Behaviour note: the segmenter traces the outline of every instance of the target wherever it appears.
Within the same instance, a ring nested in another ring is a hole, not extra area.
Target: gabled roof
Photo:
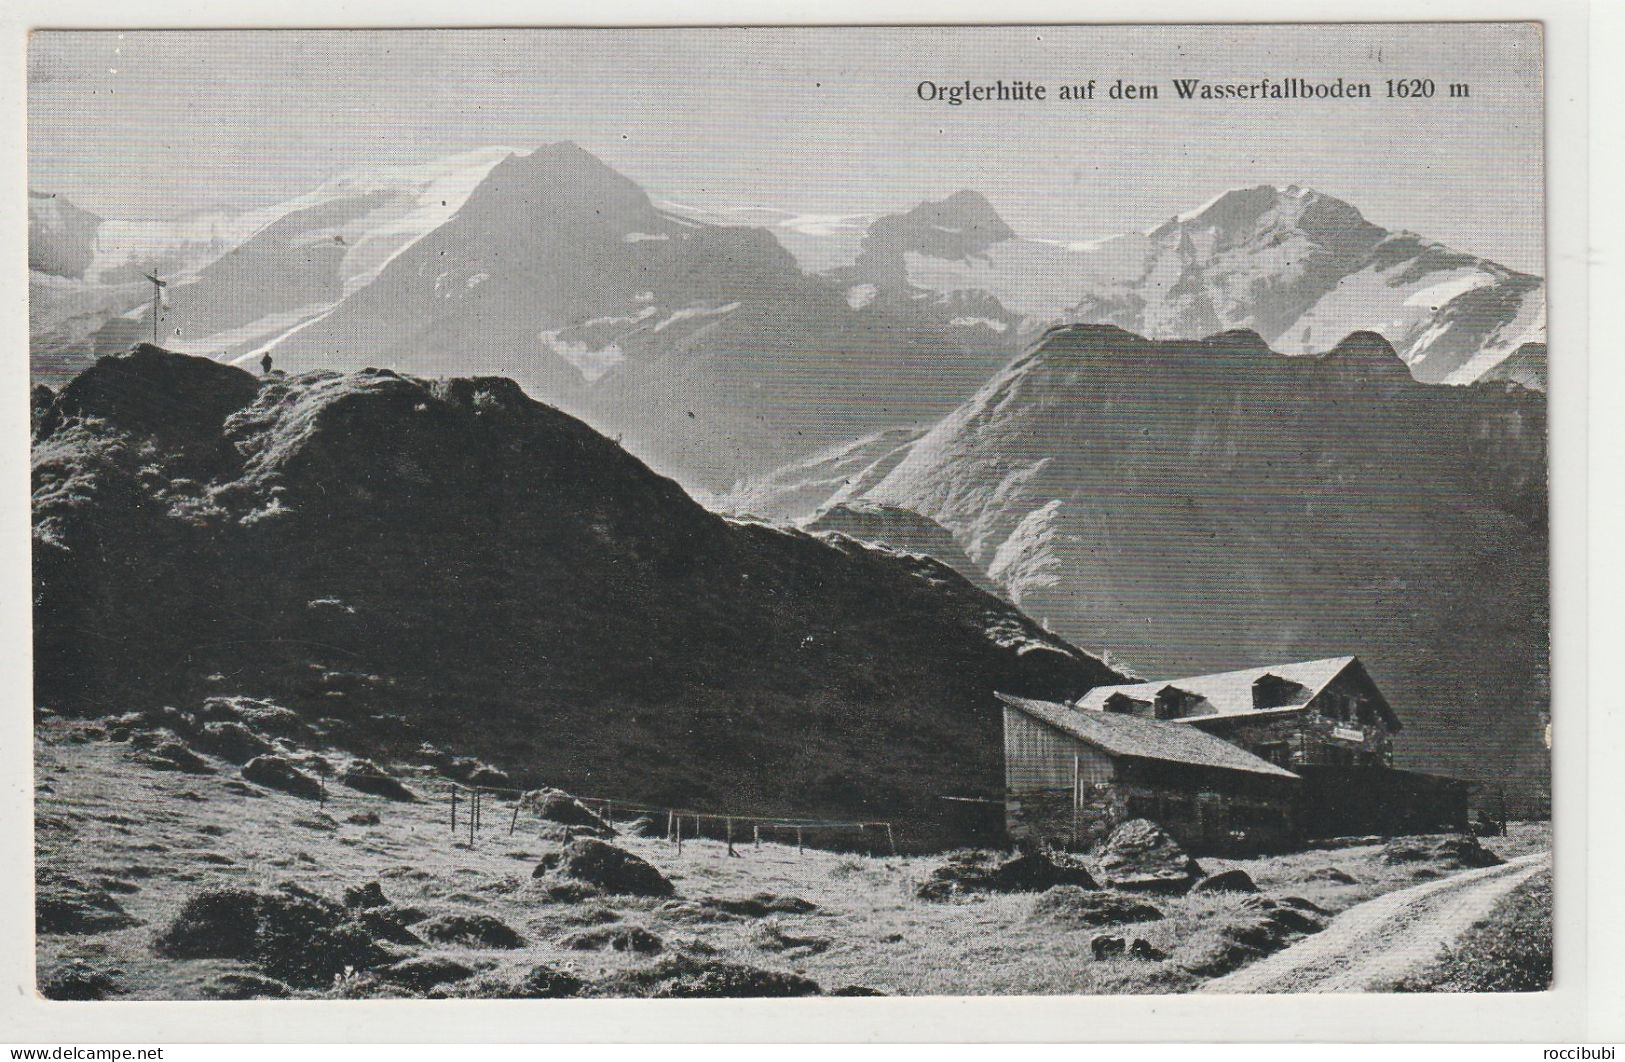
[[[1294,709],[1307,704],[1356,660],[1353,655],[1311,661],[1268,665],[1220,673],[1131,684],[1095,687],[1076,703],[1076,708],[1087,711],[1103,711],[1105,701],[1114,694],[1121,693],[1141,701],[1152,701],[1161,690],[1170,685],[1202,698],[1180,718],[1189,719],[1228,715],[1253,714],[1253,683],[1267,674],[1295,682],[1303,688],[1294,695],[1289,705],[1279,705],[1276,709]]]
[[[1164,761],[1287,778],[1298,776],[1247,752],[1235,745],[1197,729],[1168,722],[1110,713],[1081,711],[1066,705],[1011,696],[1000,693],[998,697],[1004,703],[1039,721],[1056,728],[1112,756]]]

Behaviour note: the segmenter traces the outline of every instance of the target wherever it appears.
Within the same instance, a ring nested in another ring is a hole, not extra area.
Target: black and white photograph
[[[27,40],[27,330],[31,427],[33,992],[50,1001],[737,999],[803,997],[1546,993],[1554,973],[1552,554],[1549,512],[1545,37],[1539,21],[1464,23],[38,31]]]

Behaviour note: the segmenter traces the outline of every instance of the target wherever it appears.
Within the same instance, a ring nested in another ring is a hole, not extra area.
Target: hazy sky
[[[166,216],[215,205],[254,205],[299,194],[334,173],[379,162],[408,162],[495,143],[522,149],[571,138],[657,195],[710,207],[754,203],[812,212],[895,210],[969,186],[982,191],[1019,233],[1080,241],[1149,226],[1233,186],[1300,183],[1346,199],[1380,225],[1408,229],[1527,271],[1544,273],[1540,31],[1531,25],[1410,26],[1240,27],[325,32],[37,33],[30,54],[30,184],[113,218]],[[1173,101],[1172,77],[1244,82],[1292,77],[1329,80],[1369,80],[1379,98],[1361,101]],[[1049,101],[949,105],[918,100],[917,82],[1027,80],[1052,85]],[[1097,80],[1097,95],[1117,79],[1160,85],[1159,101],[1059,102],[1054,86]],[[1384,99],[1384,80],[1431,77],[1438,88],[1433,100]],[[1449,82],[1469,83],[1470,99],[1446,99]]]

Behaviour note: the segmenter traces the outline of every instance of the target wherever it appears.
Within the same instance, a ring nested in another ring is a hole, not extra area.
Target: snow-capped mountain
[[[153,270],[167,282],[158,334],[174,349],[226,358],[244,355],[302,325],[371,280],[392,256],[451,217],[479,181],[509,151],[492,147],[415,166],[385,166],[339,175],[297,198],[244,212],[202,210],[179,218],[139,222],[102,220],[56,197],[34,192],[30,199],[30,317],[34,362],[62,359],[83,361],[152,336],[151,289],[143,274]]]
[[[1391,232],[1369,222],[1350,204],[1307,188],[1265,186],[1231,191],[1145,231],[1089,242],[1043,241],[1018,236],[980,195],[968,191],[877,220],[870,228],[855,264],[834,274],[849,282],[855,298],[914,302],[955,300],[966,308],[958,316],[1000,335],[1030,335],[1048,323],[1103,323],[1158,338],[1193,339],[1234,328],[1255,330],[1283,354],[1323,353],[1352,331],[1372,329],[1390,340],[1419,381],[1465,383],[1478,378],[1524,343],[1545,341],[1544,289],[1540,279],[1455,251],[1409,232]]]
[[[969,557],[1018,607],[1079,644],[1107,646],[1135,672],[1166,676],[1358,651],[1407,721],[1406,761],[1476,776],[1499,770],[1526,774],[1545,761],[1537,726],[1546,697],[1545,410],[1543,396],[1506,383],[1448,387],[1416,383],[1385,339],[1358,333],[1319,358],[1283,357],[1250,331],[1185,342],[1149,341],[1110,326],[1075,326],[1053,330],[912,445],[877,482],[832,504],[832,526],[868,534],[848,513],[878,512],[876,537],[915,535],[904,548],[932,549],[900,511],[953,534],[952,563]]]
[[[277,364],[290,369],[377,366],[418,373],[477,372],[512,376],[532,393],[618,435],[645,461],[693,486],[715,488],[843,439],[939,416],[973,392],[1006,355],[969,348],[912,316],[854,310],[840,285],[805,272],[765,227],[707,224],[657,206],[641,188],[574,144],[564,143],[509,157],[493,168],[451,219],[391,260],[373,279],[307,326],[291,331],[268,347]]]

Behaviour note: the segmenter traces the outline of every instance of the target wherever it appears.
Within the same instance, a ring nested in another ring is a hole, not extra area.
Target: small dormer
[[[1252,700],[1254,709],[1259,710],[1291,706],[1307,690],[1301,683],[1267,672],[1252,683]]]
[[[1136,698],[1121,692],[1117,692],[1106,698],[1102,705],[1103,710],[1111,713],[1138,716],[1148,718],[1152,716],[1152,701]]]
[[[1189,715],[1191,711],[1203,698],[1199,695],[1170,684],[1162,688],[1156,695],[1154,706],[1154,718],[1161,720],[1182,718]]]

